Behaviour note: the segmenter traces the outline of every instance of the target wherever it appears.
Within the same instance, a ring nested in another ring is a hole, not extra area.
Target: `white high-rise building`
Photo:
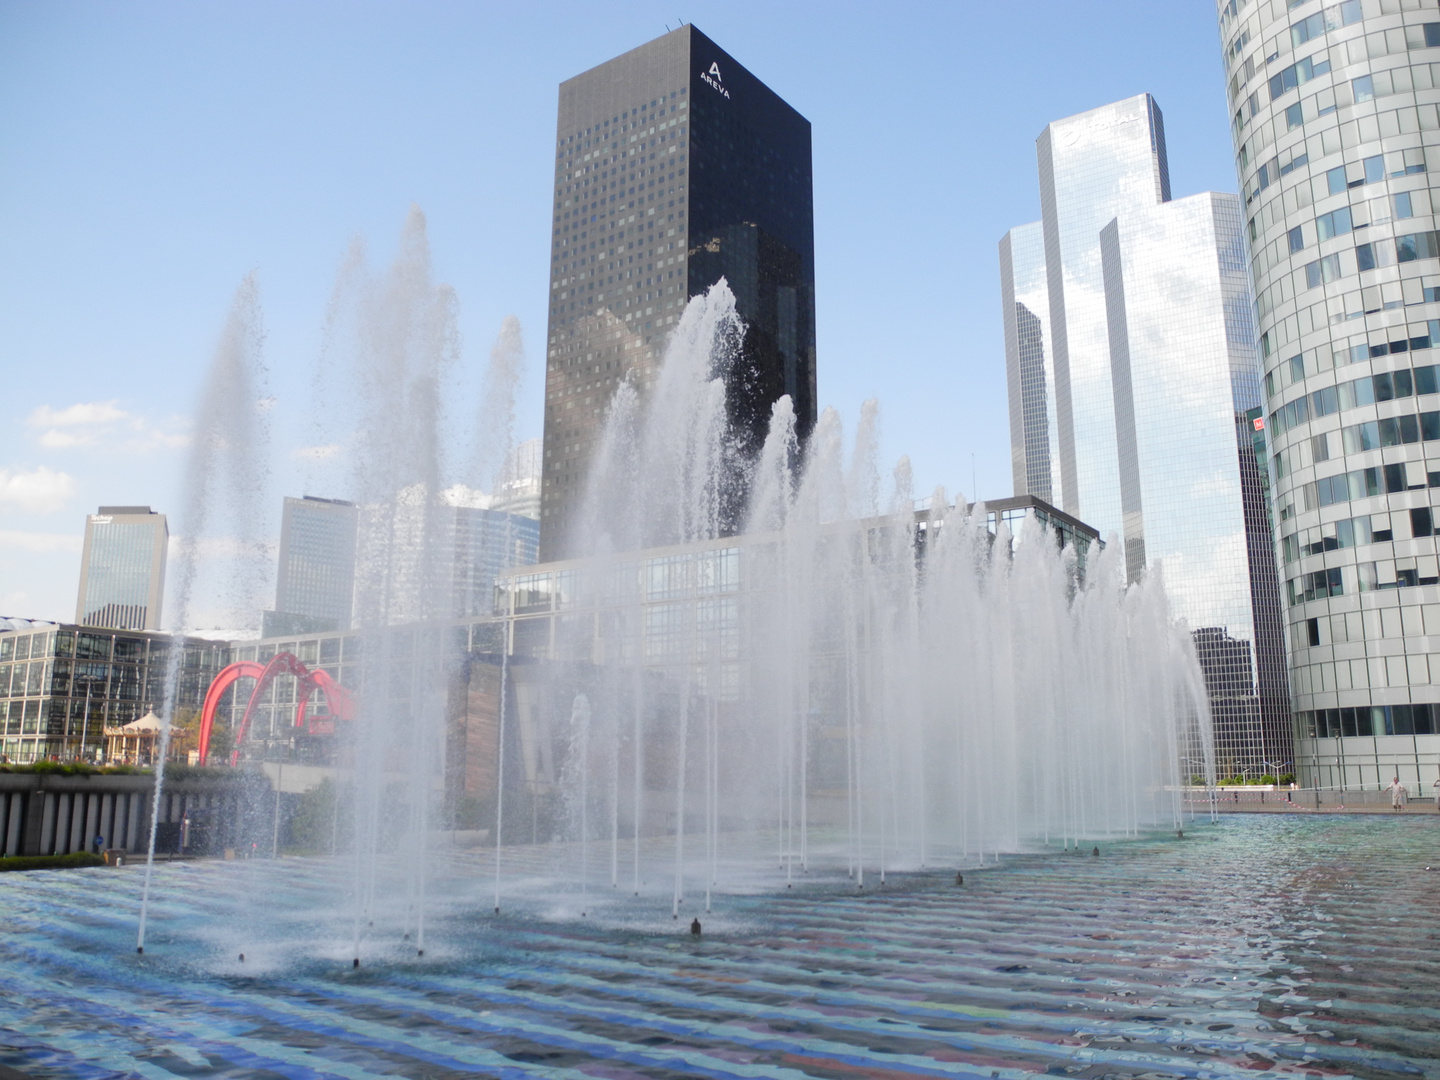
[[[512,450],[505,463],[497,492],[489,504],[491,509],[536,520],[540,518],[543,459],[542,454],[542,439],[523,440]]]
[[[87,516],[77,601],[76,624],[131,630],[156,630],[160,628],[168,544],[167,518],[145,506],[101,506],[96,514]]]
[[[1288,0],[1224,0],[1218,12],[1263,362],[1270,479],[1288,621],[1290,670],[1297,722],[1297,764],[1306,783],[1380,787],[1396,776],[1429,794],[1440,757],[1440,578],[1432,497],[1440,481],[1440,390],[1440,242],[1429,176],[1439,167],[1440,95],[1440,12],[1420,0]]]

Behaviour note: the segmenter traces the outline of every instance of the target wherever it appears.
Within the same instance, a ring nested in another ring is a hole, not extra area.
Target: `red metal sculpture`
[[[328,719],[310,718],[309,727],[313,734],[333,733],[333,720],[354,720],[354,698],[322,669],[311,671],[290,652],[278,654],[264,665],[250,661],[242,661],[229,665],[218,674],[208,689],[202,709],[198,748],[199,764],[207,764],[210,739],[216,711],[225,692],[240,678],[252,678],[256,680],[236,735],[230,765],[237,764],[242,743],[254,713],[268,687],[279,674],[293,675],[299,682],[294,727],[307,726],[307,709],[311,695],[318,689],[324,693],[330,714]]]

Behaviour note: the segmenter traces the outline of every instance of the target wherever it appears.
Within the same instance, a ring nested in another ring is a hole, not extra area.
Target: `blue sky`
[[[85,515],[102,503],[140,503],[175,512],[190,416],[233,293],[248,272],[260,279],[275,418],[275,505],[300,482],[288,456],[309,402],[309,377],[337,267],[353,236],[365,237],[377,263],[388,259],[412,202],[427,213],[436,277],[457,289],[467,365],[478,370],[505,315],[520,317],[530,350],[516,434],[540,435],[549,200],[557,83],[686,21],[696,24],[813,122],[820,400],[852,420],[866,397],[880,398],[884,457],[911,455],[920,492],[939,484],[984,498],[1011,494],[996,244],[1008,227],[1039,217],[1033,141],[1047,121],[1148,90],[1164,110],[1174,195],[1235,188],[1214,12],[1207,2],[859,4],[750,2],[630,3],[89,3],[0,0],[0,503],[0,615],[71,620]]]

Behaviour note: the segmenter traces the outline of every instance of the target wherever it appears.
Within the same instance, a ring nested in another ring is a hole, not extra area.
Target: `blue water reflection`
[[[1236,816],[1174,836],[1104,846],[1101,854],[1020,856],[954,885],[953,872],[905,876],[858,896],[842,876],[791,890],[723,898],[696,940],[670,918],[667,902],[589,900],[592,916],[580,920],[555,895],[491,915],[480,856],[456,857],[453,877],[438,885],[423,960],[389,911],[367,933],[365,966],[350,969],[351,923],[329,898],[336,868],[323,860],[161,865],[146,956],[133,955],[138,873],[100,870],[0,876],[0,1063],[34,1076],[520,1076],[583,1077],[1017,1076],[1440,1075],[1440,964],[1436,958],[1436,820],[1418,813],[1408,817]]]

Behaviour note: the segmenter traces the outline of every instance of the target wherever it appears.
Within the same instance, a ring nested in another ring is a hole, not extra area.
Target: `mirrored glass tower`
[[[1163,122],[1153,99],[1143,95],[1049,124],[1037,142],[1043,221],[1011,230],[1000,247],[1015,493],[1040,495],[1048,483],[1061,504],[1124,544],[1128,577],[1162,572],[1176,613],[1188,621],[1209,691],[1219,767],[1225,772],[1284,772],[1293,760],[1278,577],[1253,425],[1260,408],[1260,379],[1239,199],[1211,192],[1174,201],[1170,197]]]
[[[1005,335],[1013,485],[1015,495],[1032,495],[1056,506],[1063,505],[1064,491],[1060,474],[1059,431],[1056,415],[1055,379],[1048,327],[1048,301],[1042,224],[1036,222],[1014,228],[1000,242],[1003,323]]]
[[[1107,340],[1108,336],[1099,239],[1101,229],[1120,214],[1156,205],[1170,198],[1162,116],[1153,99],[1145,94],[1050,123],[1037,140],[1048,309],[1054,372],[1059,458],[1064,510],[1094,526],[1103,538],[1122,529]]]
[[[300,498],[288,497],[284,499],[277,573],[275,611],[264,613],[264,636],[286,633],[314,632],[350,628],[355,590],[357,534],[360,510],[351,502],[308,496]]]

